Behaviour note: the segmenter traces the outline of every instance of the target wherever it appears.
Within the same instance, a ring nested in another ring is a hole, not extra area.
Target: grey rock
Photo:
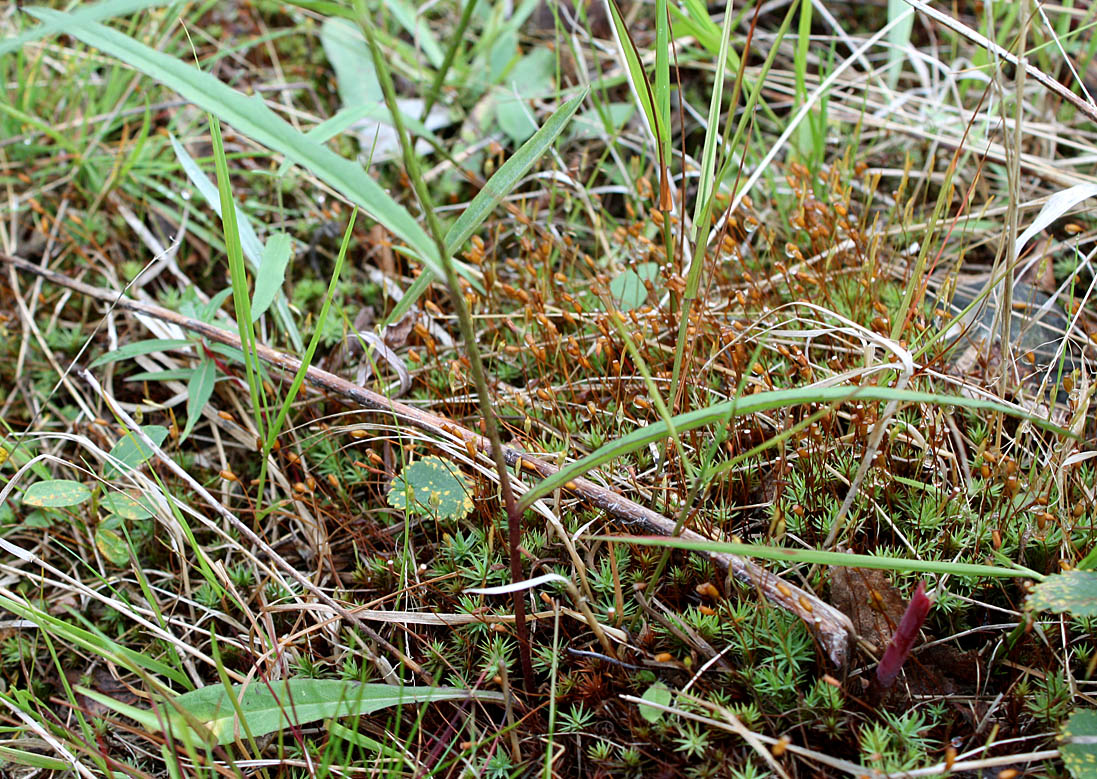
[[[1067,335],[1069,321],[1059,302],[1043,291],[1025,282],[1016,282],[1013,287],[1010,330],[1011,354],[1018,378],[1033,392],[1047,379],[1047,386],[1053,388],[1059,384],[1060,366],[1064,377],[1076,369],[1084,344]],[[947,327],[946,338],[953,344],[948,360],[958,365],[986,355],[993,360],[1001,356],[1000,342],[1001,324],[996,319],[1003,301],[1000,284],[986,294],[986,284],[981,281],[960,281],[951,295],[931,296],[929,301],[937,312],[945,311],[953,319],[940,322]]]

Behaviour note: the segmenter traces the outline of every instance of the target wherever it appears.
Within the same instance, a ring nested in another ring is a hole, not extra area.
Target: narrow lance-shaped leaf
[[[447,252],[455,253],[508,194],[532,166],[545,152],[559,135],[587,95],[584,90],[560,106],[538,130],[500,167],[468,205],[447,233],[445,243]]]
[[[186,426],[180,437],[180,441],[185,440],[193,429],[202,411],[212,394],[216,379],[217,371],[215,363],[210,359],[204,358],[199,364],[188,383],[187,418]]]
[[[110,454],[114,461],[108,464],[104,471],[104,475],[109,478],[137,468],[150,459],[155,454],[134,431],[129,431],[112,447]],[[168,436],[169,429],[161,425],[142,426],[142,430],[156,446],[161,446]],[[192,375],[193,371],[188,371],[188,375]]]
[[[383,684],[364,684],[350,681],[301,678],[268,683],[257,680],[246,686],[234,685],[230,690],[221,685],[211,685],[179,696],[156,711],[134,707],[93,691],[81,689],[81,693],[111,709],[133,719],[152,732],[161,732],[166,725],[177,734],[190,733],[204,740],[207,735],[213,744],[227,744],[246,731],[237,721],[236,710],[228,696],[235,698],[247,722],[247,732],[256,737],[322,719],[359,716],[392,706],[452,700],[475,700],[500,703],[504,699],[500,693],[436,687],[399,687]],[[191,723],[202,727],[206,733],[196,732]]]

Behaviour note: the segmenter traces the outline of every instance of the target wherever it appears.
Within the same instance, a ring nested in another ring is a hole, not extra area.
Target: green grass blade
[[[432,68],[439,68],[443,63],[444,55],[429,25],[416,9],[404,0],[383,0],[385,5],[391,13],[393,17],[405,30],[412,38],[415,44],[426,56]]]
[[[587,95],[588,91],[584,90],[560,106],[538,130],[501,166],[469,204],[445,236],[446,251],[454,254],[474,232],[544,153],[560,134]]]
[[[58,29],[121,60],[180,94],[184,98],[233,126],[236,130],[299,164],[330,186],[411,247],[422,261],[439,271],[437,249],[417,221],[355,162],[341,157],[326,147],[306,137],[269,109],[260,97],[249,97],[231,88],[216,78],[105,26],[76,19],[68,14],[41,8],[27,10],[41,20],[58,25]]]
[[[726,421],[732,417],[809,403],[836,403],[853,400],[864,401],[894,401],[956,407],[974,410],[995,411],[1026,420],[1057,435],[1070,436],[1068,431],[1018,409],[998,402],[881,387],[841,387],[803,388],[762,392],[717,404],[673,417],[670,424],[661,421],[638,429],[604,445],[590,454],[562,468],[556,473],[538,483],[523,495],[518,505],[521,509],[527,508],[537,499],[565,485],[569,481],[611,460],[663,440],[670,435],[672,429],[678,433]]]
[[[657,118],[663,131],[659,138],[661,145],[659,152],[664,165],[668,165],[671,158],[670,115],[670,25],[667,7],[667,0],[655,0],[655,46],[654,95]]]
[[[718,128],[722,104],[725,75],[725,67],[730,44],[730,37],[733,15],[726,12],[720,43],[709,110],[706,135],[701,158],[701,168],[694,210],[693,239],[697,238],[698,225],[702,218],[706,219],[711,207],[710,201],[716,185],[715,166],[717,143],[720,134]],[[694,259],[699,268],[703,263],[703,251],[701,259]]]
[[[172,134],[168,136],[177,158],[191,182],[219,217],[221,217],[221,201],[216,185],[209,179],[195,160],[190,156],[182,145]],[[236,219],[244,255],[253,271],[257,273],[262,264],[263,247],[246,214],[237,205],[236,210]],[[301,337],[284,295],[276,294],[274,304],[274,310],[279,322],[285,330],[294,348],[300,350],[303,346]]]
[[[168,0],[110,0],[106,2],[88,5],[73,11],[68,15],[78,23],[89,23],[132,14],[151,7],[169,4]],[[26,44],[63,31],[65,26],[52,22],[47,22],[16,36],[0,41],[0,57],[23,48]]]
[[[271,426],[264,441],[262,464],[260,470],[258,495],[262,495],[264,487],[270,452],[282,428],[289,411],[303,384],[307,373],[324,332],[324,327],[337,287],[358,214],[356,207],[352,213],[337,256],[327,291],[319,313],[314,331],[291,385]],[[429,272],[424,271],[423,276]]]
[[[131,650],[105,637],[74,626],[27,603],[0,596],[0,608],[20,618],[33,622],[41,629],[49,632],[60,640],[135,673],[143,669],[158,676],[167,678],[185,687],[192,686],[183,672],[150,657],[143,653]],[[0,547],[11,553],[9,542],[0,539]]]
[[[658,110],[655,96],[640,57],[638,49],[633,41],[615,0],[606,0],[619,45],[619,49],[624,59],[629,82],[636,100],[644,114],[656,149],[659,154],[661,165],[664,158],[662,157],[663,139],[668,137],[667,128],[661,124],[661,114]]]
[[[254,422],[260,437],[265,437],[267,404],[259,373],[259,359],[256,352],[256,336],[250,308],[251,295],[248,286],[243,254],[236,217],[237,209],[232,198],[230,175],[223,145],[219,122],[211,116],[209,122],[216,166],[225,244],[229,267],[236,322],[244,356],[245,371],[252,401]]]
[[[67,761],[36,753],[5,746],[0,746],[0,759],[17,765],[21,765],[41,770],[61,772],[67,771],[71,767]]]
[[[1044,578],[1037,572],[1019,566],[1015,568],[944,561],[930,561],[809,549],[793,549],[750,544],[665,537],[606,536],[598,540],[645,546],[671,547],[685,550],[715,552],[751,558],[781,561],[793,563],[877,569],[895,571],[930,573],[945,575],[999,578]]]

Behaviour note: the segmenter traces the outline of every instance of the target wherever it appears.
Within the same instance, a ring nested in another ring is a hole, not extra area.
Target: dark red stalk
[[[926,619],[933,602],[925,593],[924,581],[920,580],[896,631],[884,654],[883,659],[879,662],[876,673],[877,679],[884,688],[889,687],[893,684],[909,654],[922,626]]]

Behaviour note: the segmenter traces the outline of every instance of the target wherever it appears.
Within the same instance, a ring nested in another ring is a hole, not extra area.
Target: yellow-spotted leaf
[[[1097,711],[1090,709],[1081,709],[1074,712],[1064,725],[1060,738],[1060,754],[1065,765],[1075,779],[1097,779]]]
[[[112,514],[100,522],[96,528],[94,538],[96,546],[101,555],[115,566],[124,567],[131,561],[131,543],[135,548],[140,546],[151,537],[151,527],[149,521],[145,519],[127,521],[120,515]]]
[[[471,512],[473,505],[465,479],[457,467],[436,456],[428,456],[405,467],[393,481],[388,494],[388,503],[397,509],[438,519],[461,519]]]
[[[1028,604],[1036,610],[1047,610],[1055,613],[1068,612],[1074,616],[1097,616],[1097,571],[1083,570],[1071,570],[1063,573],[1050,575],[1035,585]]]
[[[41,508],[58,508],[74,506],[84,502],[90,498],[90,489],[82,483],[74,480],[58,479],[37,482],[29,486],[25,491],[22,498],[24,504]]]
[[[139,500],[122,493],[112,493],[104,496],[100,502],[100,506],[106,511],[127,520],[142,520],[153,516],[153,510],[149,501]]]

